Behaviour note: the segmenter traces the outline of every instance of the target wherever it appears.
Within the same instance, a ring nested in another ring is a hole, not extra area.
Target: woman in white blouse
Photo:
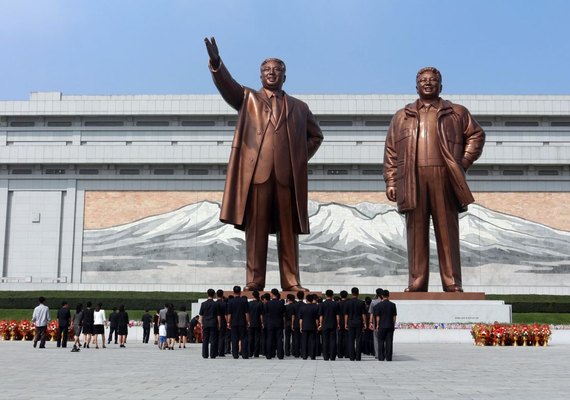
[[[94,311],[94,315],[93,334],[96,349],[98,349],[98,336],[101,335],[102,341],[102,347],[106,349],[105,340],[105,333],[104,326],[106,319],[105,312],[102,308],[102,304],[98,303]]]

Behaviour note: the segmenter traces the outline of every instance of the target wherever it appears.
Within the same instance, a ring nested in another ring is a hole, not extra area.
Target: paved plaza
[[[390,362],[380,362],[366,355],[361,362],[290,359],[281,360],[220,358],[213,360],[203,360],[200,355],[200,345],[191,345],[186,349],[171,351],[159,351],[153,344],[128,343],[126,350],[112,344],[108,349],[84,349],[77,353],[70,352],[70,348],[57,349],[54,342],[48,342],[45,349],[33,349],[31,342],[0,342],[0,359],[2,363],[0,399],[183,399],[249,400],[254,399],[327,399],[524,399],[566,399],[570,390],[568,371],[570,356],[570,345],[554,345],[546,348],[524,347],[477,347],[470,344],[396,344],[394,360]]]

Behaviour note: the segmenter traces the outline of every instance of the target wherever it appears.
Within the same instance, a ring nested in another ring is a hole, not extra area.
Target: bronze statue
[[[260,68],[262,89],[255,90],[242,86],[234,80],[221,60],[215,38],[205,38],[205,44],[210,58],[209,67],[215,84],[225,101],[239,112],[228,167],[220,217],[221,222],[232,224],[238,229],[245,230],[247,259],[246,264],[246,290],[262,290],[265,286],[268,239],[268,233],[276,233],[281,284],[283,290],[291,291],[306,290],[300,284],[298,234],[309,234],[307,161],[315,154],[324,137],[315,118],[305,103],[286,94],[282,89],[286,76],[286,67],[282,60],[271,58],[263,61]]]
[[[427,67],[419,70],[416,77],[416,87],[419,99],[397,112],[392,119],[386,139],[384,158],[384,177],[388,200],[397,202],[398,211],[405,214],[407,235],[409,282],[406,291],[427,292],[429,280],[429,230],[430,214],[433,219],[443,290],[447,292],[463,292],[460,261],[458,212],[466,211],[467,207],[474,199],[466,181],[465,172],[481,155],[485,140],[485,133],[466,108],[439,98],[442,88],[441,74],[436,68]]]

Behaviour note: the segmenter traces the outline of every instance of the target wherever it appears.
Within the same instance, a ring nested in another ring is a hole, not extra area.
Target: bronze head
[[[286,68],[285,64],[282,60],[275,58],[268,58],[261,63],[260,70],[261,74],[260,77],[262,84],[264,88],[272,91],[281,90],[282,86],[286,79]]]
[[[443,87],[442,82],[442,77],[440,71],[433,67],[424,67],[419,70],[416,76],[416,89],[418,94],[421,99],[426,100],[433,100],[438,98],[441,92]]]

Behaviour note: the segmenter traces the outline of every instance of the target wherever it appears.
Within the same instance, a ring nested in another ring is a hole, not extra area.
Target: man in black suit
[[[319,305],[319,330],[322,334],[323,343],[322,352],[324,360],[330,360],[334,361],[336,359],[337,351],[337,331],[340,324],[339,308],[339,304],[333,300],[333,291],[329,289],[325,292],[326,300]]]
[[[265,306],[265,324],[267,328],[266,347],[266,358],[271,360],[276,354],[278,359],[284,359],[283,334],[285,319],[285,306],[283,302],[280,298],[280,294],[277,288],[273,288],[271,291],[271,299]]]
[[[58,310],[57,317],[58,322],[57,343],[57,347],[66,348],[68,339],[68,331],[71,320],[71,314],[69,308],[68,302],[63,300],[62,307]]]
[[[294,316],[292,323],[293,334],[292,341],[292,355],[296,358],[300,357],[301,353],[301,340],[302,342],[299,320],[300,310],[304,305],[305,291],[297,291],[297,301],[294,305],[294,310],[293,308]]]
[[[113,307],[110,315],[108,320],[109,322],[109,329],[108,344],[110,344],[114,336],[114,343],[117,344],[118,342],[118,331],[117,333],[118,322],[117,318],[118,316],[117,307]]]
[[[383,300],[374,307],[374,315],[378,338],[378,360],[381,361],[385,360],[388,361],[392,361],[393,351],[393,338],[397,314],[396,305],[389,300],[389,290],[383,290]]]
[[[346,305],[348,294],[347,290],[341,290],[340,295],[339,308],[340,322],[337,339],[337,356],[341,359],[348,355],[347,330],[345,321]]]
[[[254,300],[250,301],[248,305],[249,313],[249,317],[248,340],[249,356],[257,358],[259,357],[261,346],[261,335],[264,322],[264,306],[260,299],[259,291],[255,290],[252,293]]]
[[[228,302],[227,317],[231,332],[231,345],[232,355],[235,359],[239,358],[239,354],[241,353],[243,359],[248,359],[249,355],[247,343],[247,327],[249,324],[249,315],[248,300],[245,296],[241,296],[241,286],[233,286],[234,298]]]
[[[213,300],[216,292],[212,289],[208,289],[207,293],[208,299],[201,304],[199,315],[200,315],[200,323],[202,326],[203,335],[202,350],[202,357],[206,359],[209,355],[212,359],[216,358],[218,350],[218,330],[221,318],[220,315],[221,310],[219,304]],[[208,352],[208,346],[210,346],[210,351]]]
[[[300,310],[299,317],[300,328],[302,337],[301,354],[303,359],[305,360],[309,357],[313,360],[315,360],[317,351],[316,339],[316,335],[318,327],[318,323],[319,317],[317,304],[314,302],[315,294],[310,294],[306,296],[307,303],[302,306]]]
[[[227,319],[226,321],[227,303],[224,297],[224,293],[222,289],[218,289],[216,292],[217,300],[220,310],[220,324],[218,332],[218,356],[225,357],[227,329]]]
[[[366,328],[365,307],[365,303],[358,298],[359,294],[359,290],[356,286],[351,289],[352,298],[346,302],[344,320],[345,318],[345,324],[348,330],[348,354],[351,361],[361,361],[361,341],[362,333]]]
[[[284,350],[287,357],[291,356],[291,341],[293,333],[293,329],[292,325],[295,312],[295,296],[291,293],[287,295],[287,299],[285,307],[285,333]]]

